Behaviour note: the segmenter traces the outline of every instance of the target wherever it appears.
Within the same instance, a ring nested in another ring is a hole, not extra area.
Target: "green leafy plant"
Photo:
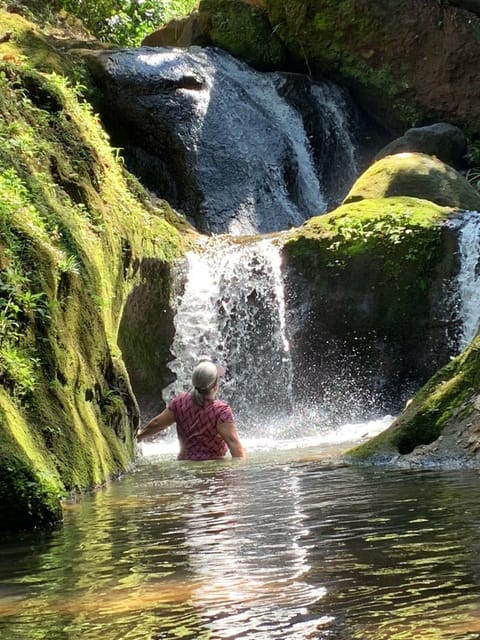
[[[145,36],[160,25],[175,17],[186,15],[197,5],[197,0],[55,0],[50,0],[50,4],[57,9],[64,9],[80,18],[93,34],[103,40],[125,45],[134,46],[138,45]]]
[[[476,190],[480,191],[480,167],[476,167],[469,169],[466,174],[466,178],[469,182]]]

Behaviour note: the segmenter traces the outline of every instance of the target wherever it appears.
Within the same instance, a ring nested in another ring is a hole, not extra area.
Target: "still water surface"
[[[207,640],[233,639],[274,640],[278,638],[353,640],[455,639],[471,640],[480,638],[480,509],[478,472],[400,471],[343,467],[334,449],[312,447],[265,454],[253,452],[247,462],[178,463],[171,451],[141,459],[136,472],[67,508],[63,528],[46,535],[19,538],[0,546],[0,638],[4,640]]]

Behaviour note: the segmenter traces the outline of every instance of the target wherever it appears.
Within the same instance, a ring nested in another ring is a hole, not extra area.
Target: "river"
[[[397,640],[478,639],[480,632],[480,507],[477,471],[398,471],[344,466],[339,455],[343,446],[325,437],[320,441],[272,445],[266,451],[259,441],[246,441],[250,456],[246,462],[179,463],[169,442],[147,446],[133,473],[74,504],[66,504],[64,527],[49,533],[19,536],[0,546],[0,637],[5,640],[162,640],[273,639]]]

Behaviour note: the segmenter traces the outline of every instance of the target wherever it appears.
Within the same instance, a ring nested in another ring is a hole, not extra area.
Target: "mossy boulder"
[[[434,157],[424,154],[405,152],[380,159],[368,168],[354,184],[344,200],[345,204],[366,199],[372,199],[405,196],[426,199],[439,205],[468,210],[480,210],[480,195],[459,172]]]
[[[478,466],[480,462],[480,444],[478,435],[480,431],[480,337],[477,337],[465,351],[437,372],[420,391],[388,429],[372,439],[348,452],[347,459],[356,463],[379,463],[406,466],[456,466]]]
[[[286,60],[286,49],[270,24],[267,13],[261,3],[242,0],[201,0],[198,14],[208,16],[210,24],[210,38],[214,44],[259,69],[275,69],[282,68]]]
[[[13,31],[7,43],[10,53],[0,58],[0,341],[0,501],[6,511],[0,530],[45,526],[61,518],[60,500],[71,491],[81,491],[98,485],[128,469],[134,458],[133,432],[139,420],[138,409],[117,338],[126,300],[144,276],[143,260],[157,260],[165,268],[189,246],[188,234],[180,233],[185,226],[167,204],[159,201],[153,205],[137,181],[126,171],[81,91],[88,90],[88,78],[77,59],[70,77],[84,80],[82,89],[55,71],[71,68],[59,49],[39,36],[37,58],[28,58],[32,39],[25,36],[25,19],[0,10],[0,21]],[[32,65],[41,60],[41,73]]]
[[[456,276],[458,265],[455,256],[456,237],[446,222],[453,210],[424,200],[406,197],[365,200],[342,206],[330,214],[313,218],[293,232],[283,247],[288,325],[292,327],[291,346],[297,396],[329,406],[331,414],[328,418],[340,421],[365,417],[365,407],[371,407],[371,417],[400,410],[402,403],[440,367],[446,363],[455,351],[456,318],[454,301],[449,295],[447,284]]]

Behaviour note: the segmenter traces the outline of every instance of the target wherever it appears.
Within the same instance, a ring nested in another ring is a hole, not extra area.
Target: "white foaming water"
[[[244,101],[244,105],[251,103],[254,108],[260,110],[271,128],[288,133],[290,146],[289,154],[296,168],[298,188],[305,211],[318,212],[325,210],[326,203],[322,189],[315,170],[310,146],[301,117],[285,100],[281,99],[278,93],[275,80],[279,80],[276,75],[259,73],[244,65],[233,58],[217,54],[217,73],[221,70],[230,80],[238,85],[238,94]],[[295,211],[294,223],[301,224],[305,219],[305,215],[299,211]],[[244,140],[246,154],[251,150],[252,140]],[[284,197],[289,201],[288,193]],[[288,204],[292,208],[293,202]],[[274,167],[270,168],[275,171]]]
[[[460,351],[466,347],[476,335],[480,324],[480,212],[466,212],[462,219],[459,234],[460,269],[458,274],[459,310],[459,315],[462,322],[462,327],[458,343],[458,347]]]
[[[279,421],[270,421],[268,437],[264,431],[265,425],[261,425],[260,434],[256,436],[240,434],[249,458],[259,459],[265,456],[269,457],[274,454],[277,459],[281,453],[281,460],[288,458],[302,458],[307,450],[311,456],[321,456],[325,453],[332,452],[339,455],[348,449],[380,433],[390,426],[394,418],[388,415],[380,419],[366,422],[352,423],[346,423],[334,429],[330,428],[326,425],[317,427],[317,433],[312,427],[308,435],[302,435],[303,423],[297,421],[296,426],[299,431],[296,436],[287,437],[283,434],[286,426]],[[174,457],[178,454],[179,446],[174,431],[170,431],[159,436],[155,441],[142,443],[140,447],[143,455],[147,457],[154,457],[159,456]]]
[[[202,195],[202,214],[207,232],[243,235],[284,229],[301,224],[307,217],[324,212],[329,201],[340,201],[358,174],[352,126],[356,113],[345,91],[328,83],[317,85],[295,74],[263,73],[256,71],[225,53],[214,49],[161,49],[141,49],[134,58],[123,61],[130,75],[134,72],[149,80],[154,88],[158,78],[175,88],[175,98],[183,111],[183,116],[175,120],[174,110],[166,107],[165,118],[174,120],[176,135],[183,145],[187,156],[195,158],[196,175]],[[154,90],[151,104],[156,104]],[[332,172],[339,175],[332,181]]]
[[[253,415],[257,422],[273,415],[290,414],[292,407],[292,370],[285,324],[285,308],[279,251],[269,239],[243,246],[223,239],[212,240],[204,254],[188,254],[188,274],[184,294],[179,302],[175,322],[176,331],[171,351],[175,358],[168,366],[178,379],[164,390],[163,397],[167,403],[174,394],[191,388],[190,376],[194,365],[200,356],[207,355],[227,366],[227,374],[222,382],[221,397],[231,404],[239,421],[251,422]]]
[[[329,124],[325,128],[326,135],[333,139],[336,147],[339,148],[338,140],[342,140],[341,149],[341,156],[336,160],[341,162],[341,174],[335,177],[345,180],[350,185],[358,174],[358,167],[357,152],[352,132],[352,128],[349,116],[350,111],[346,102],[344,89],[332,84],[324,83],[320,85],[312,85],[312,92],[316,99],[319,106],[319,114]]]
[[[176,332],[171,350],[175,358],[167,365],[177,376],[176,381],[164,389],[163,396],[166,402],[183,390],[191,389],[190,373],[200,355],[209,355],[227,366],[227,373],[222,382],[219,396],[232,406],[240,433],[249,451],[266,452],[299,450],[303,448],[340,446],[344,443],[358,442],[386,428],[392,420],[391,416],[366,423],[348,423],[334,429],[320,406],[302,404],[293,397],[293,372],[285,318],[285,303],[280,252],[273,242],[267,239],[242,245],[225,238],[212,239],[204,254],[188,253],[188,274],[183,296],[179,301],[175,321]],[[159,442],[142,446],[145,455],[174,454],[178,448],[173,431],[160,437]]]

